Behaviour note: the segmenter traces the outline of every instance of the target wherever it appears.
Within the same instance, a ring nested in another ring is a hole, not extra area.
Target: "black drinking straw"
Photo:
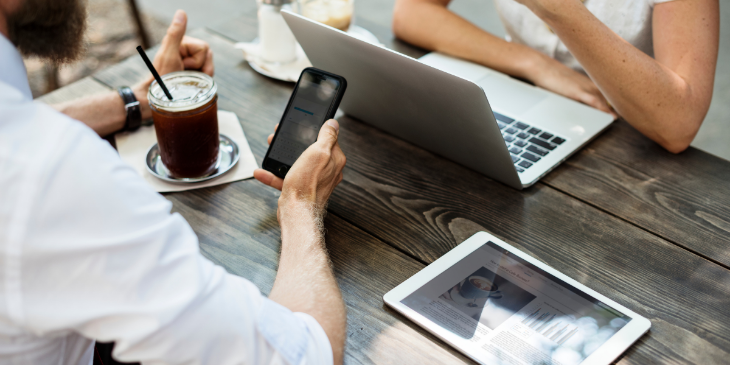
[[[158,83],[161,87],[168,99],[171,101],[174,99],[166,87],[158,73],[150,61],[142,47],[139,46],[136,48],[140,55]]]

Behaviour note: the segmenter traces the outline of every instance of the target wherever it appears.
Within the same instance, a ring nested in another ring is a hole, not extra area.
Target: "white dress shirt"
[[[94,340],[116,343],[113,355],[120,361],[139,361],[145,364],[333,364],[332,348],[321,326],[309,315],[290,311],[263,296],[251,282],[230,274],[200,255],[196,234],[180,215],[170,213],[171,203],[151,189],[133,169],[121,161],[115,150],[86,126],[32,99],[21,57],[9,41],[0,34],[0,364],[91,364]]]
[[[659,3],[667,2],[673,0],[585,0],[584,6],[602,22],[628,42],[651,57],[654,55],[653,48],[652,21],[653,7]],[[578,71],[585,72],[580,64],[570,52],[563,42],[552,32],[542,20],[525,6],[520,4],[514,0],[495,0],[495,6],[505,27],[507,40],[526,45],[545,54]]]

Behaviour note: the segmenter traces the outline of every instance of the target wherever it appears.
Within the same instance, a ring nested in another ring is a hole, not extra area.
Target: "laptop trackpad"
[[[519,117],[548,96],[547,92],[517,80],[511,78],[505,75],[493,74],[484,77],[476,81],[476,84],[483,88],[491,107],[496,111],[501,112],[513,117]]]

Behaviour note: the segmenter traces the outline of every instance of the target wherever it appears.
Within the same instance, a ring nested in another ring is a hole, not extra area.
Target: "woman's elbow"
[[[708,112],[711,97],[711,93],[700,99],[684,98],[675,102],[673,107],[654,108],[625,119],[642,133],[660,145],[670,153],[678,154],[689,148],[700,128]],[[667,105],[673,103],[661,103]]]
[[[663,147],[669,152],[673,154],[678,154],[686,150],[690,146],[691,140],[689,141],[669,141],[661,143],[659,144]]]
[[[658,137],[653,139],[672,154],[678,154],[686,150],[694,139],[701,125],[702,120],[696,121],[685,121],[685,124],[673,128],[671,127],[665,127],[660,131],[658,133]]]
[[[678,154],[686,150],[690,145],[696,136],[709,110],[713,93],[712,88],[712,83],[708,84],[702,84],[698,87],[691,87],[688,82],[685,86],[683,97],[677,102],[675,107],[668,110],[655,110],[655,118],[659,118],[652,123],[657,127],[655,134],[659,137],[654,139],[668,151],[674,154]]]

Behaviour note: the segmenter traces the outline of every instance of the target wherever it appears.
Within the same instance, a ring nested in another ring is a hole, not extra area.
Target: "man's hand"
[[[307,313],[316,319],[327,335],[333,351],[334,364],[342,365],[346,332],[346,310],[331,267],[331,263],[325,247],[325,234],[323,228],[324,207],[332,192],[342,179],[342,171],[347,161],[338,144],[339,123],[332,118],[324,124],[320,130],[317,141],[303,152],[283,180],[265,170],[257,169],[254,173],[255,179],[282,191],[278,204],[277,217],[281,225],[282,239],[280,260],[276,279],[268,298],[296,312]],[[273,134],[268,137],[269,145],[272,141]]]
[[[254,173],[255,178],[265,184],[283,191],[278,204],[280,208],[292,203],[310,203],[321,209],[325,206],[333,190],[342,180],[343,176],[342,171],[346,163],[346,158],[339,146],[338,141],[339,125],[336,120],[332,119],[324,124],[319,133],[317,141],[302,154],[289,171],[285,179],[281,179],[270,172],[262,169],[257,169]],[[267,139],[270,145],[273,134]]]
[[[213,53],[209,46],[205,41],[191,37],[185,36],[187,21],[187,14],[182,10],[178,9],[154,59],[153,64],[160,75],[164,75],[171,72],[186,70],[194,70],[203,72],[211,76],[214,74]],[[147,99],[147,92],[153,79],[151,74],[147,79],[132,87],[135,97],[139,100],[143,119],[151,118],[151,112]]]
[[[198,70],[212,76],[214,71],[213,60],[213,55],[207,43],[201,40],[185,36],[187,17],[184,11],[178,10],[154,59],[153,63],[158,72],[162,75],[175,71],[188,70]],[[59,111],[86,124],[94,130],[102,137],[120,130],[125,126],[126,114],[123,102],[116,91],[87,97],[53,106]],[[135,96],[139,103],[143,119],[151,118],[151,111],[147,97],[147,93],[153,78],[150,74],[148,78],[132,87]]]
[[[214,74],[213,53],[208,44],[204,41],[191,37],[185,36],[187,21],[186,13],[182,10],[178,10],[175,15],[172,23],[168,29],[165,37],[162,41],[159,51],[154,58],[153,63],[159,74],[163,75],[171,72],[185,70],[195,70],[203,72],[211,76]]]

